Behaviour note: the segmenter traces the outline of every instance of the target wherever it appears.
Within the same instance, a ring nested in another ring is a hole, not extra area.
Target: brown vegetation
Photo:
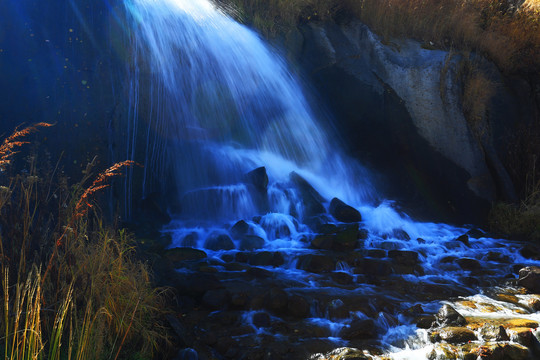
[[[27,157],[24,171],[11,172],[9,165],[20,146],[29,142],[24,138],[37,128],[51,125],[42,123],[16,132],[4,140],[0,149],[2,171],[0,175],[0,244],[2,308],[3,317],[0,326],[4,346],[0,345],[0,351],[6,359],[58,359],[63,358],[86,359],[149,358],[166,340],[166,332],[160,324],[161,300],[160,290],[152,288],[148,267],[135,257],[134,244],[127,232],[114,230],[104,226],[94,200],[98,191],[106,188],[123,166],[133,166],[132,162],[117,163],[97,176],[90,186],[84,185],[93,178],[93,161],[86,167],[82,181],[70,187],[58,164],[53,169],[35,153]]]

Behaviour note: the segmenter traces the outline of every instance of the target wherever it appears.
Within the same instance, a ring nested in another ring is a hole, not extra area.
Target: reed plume
[[[27,141],[23,141],[22,139],[31,133],[37,131],[39,127],[50,127],[55,125],[48,123],[44,122],[40,122],[33,125],[20,130],[16,128],[14,132],[2,142],[2,145],[0,145],[0,170],[4,170],[5,166],[9,164],[11,160],[11,157],[17,153],[16,149],[20,147],[25,144],[30,143]]]

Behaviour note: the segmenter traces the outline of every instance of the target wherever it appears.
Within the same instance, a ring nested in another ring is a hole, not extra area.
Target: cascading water
[[[246,197],[246,189],[238,186],[244,173],[264,165],[272,180],[284,180],[292,170],[296,170],[312,180],[327,184],[345,200],[357,203],[371,194],[366,175],[358,165],[344,160],[328,131],[317,124],[299,85],[280,58],[273,54],[255,33],[237,23],[218,10],[207,0],[132,0],[126,3],[134,22],[134,40],[138,56],[134,66],[138,74],[141,68],[149,69],[151,90],[160,94],[151,106],[160,108],[150,121],[169,135],[168,152],[168,165],[175,167],[175,181],[181,194],[192,191],[218,192],[226,196],[225,202],[230,202],[231,196]],[[251,201],[239,199],[237,208],[224,207],[217,215],[254,215]],[[198,198],[199,210],[192,203],[190,209],[201,214],[215,205]],[[155,156],[151,151],[146,156]]]
[[[425,330],[415,335],[415,326],[408,311],[421,303],[421,313],[434,313],[443,299],[474,295],[477,287],[498,283],[508,274],[512,274],[514,264],[534,264],[516,253],[517,245],[492,239],[481,233],[466,239],[457,238],[468,230],[442,224],[418,223],[395,211],[388,201],[374,207],[368,203],[376,197],[366,172],[360,165],[342,155],[331,131],[317,122],[298,82],[281,59],[253,32],[232,20],[207,0],[126,0],[126,7],[132,20],[132,37],[135,54],[131,71],[132,122],[128,130],[132,135],[128,151],[133,154],[142,116],[147,124],[145,186],[152,188],[152,182],[173,182],[179,195],[170,203],[179,203],[182,210],[164,230],[172,235],[174,247],[203,249],[188,260],[177,265],[186,282],[185,292],[191,291],[209,307],[243,309],[235,324],[244,323],[234,334],[224,333],[246,354],[226,355],[235,358],[250,358],[249,352],[257,346],[279,341],[315,353],[344,345],[378,347],[400,359],[419,359],[440,351],[429,344]],[[353,220],[339,220],[329,200],[336,197],[354,206]],[[470,316],[479,316],[475,309],[462,305],[470,301],[495,304],[489,297],[478,299],[473,296],[454,306]],[[212,279],[226,287],[226,297],[213,287],[203,288],[209,272],[216,275]],[[519,308],[499,306],[494,314],[504,313],[506,317],[526,316]],[[288,358],[289,349],[283,354],[268,358]],[[362,215],[362,220],[354,214],[357,209]],[[295,325],[284,325],[284,319]],[[216,297],[226,303],[216,303]]]

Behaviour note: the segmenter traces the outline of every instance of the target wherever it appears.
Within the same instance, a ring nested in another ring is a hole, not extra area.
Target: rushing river
[[[141,93],[151,94],[149,128],[158,129],[166,140],[152,139],[149,131],[146,145],[147,175],[169,173],[176,188],[170,202],[180,204],[172,222],[163,230],[173,238],[171,248],[198,249],[197,255],[177,264],[179,275],[188,283],[200,277],[203,284],[210,276],[221,285],[200,290],[205,305],[216,310],[204,318],[191,318],[194,325],[211,328],[220,321],[208,320],[214,315],[234,313],[234,319],[214,331],[220,335],[230,327],[238,327],[227,336],[234,344],[222,351],[225,358],[258,358],[247,356],[253,349],[281,344],[304,349],[304,352],[285,351],[265,358],[296,358],[300,353],[323,359],[321,353],[346,347],[362,348],[374,355],[403,359],[437,358],[442,351],[438,341],[430,341],[428,330],[417,328],[418,317],[434,314],[446,302],[469,320],[484,317],[540,321],[530,303],[535,296],[522,294],[507,281],[515,276],[517,266],[537,263],[519,255],[520,244],[494,239],[480,231],[455,227],[443,224],[416,222],[394,209],[392,201],[382,201],[365,168],[344,155],[329,123],[318,118],[304,95],[304,89],[282,58],[255,33],[232,19],[207,0],[125,0],[131,23],[134,54],[131,74],[132,134],[137,132]],[[349,215],[342,218],[340,208]],[[207,346],[219,348],[213,341]],[[480,334],[475,341],[482,345]]]

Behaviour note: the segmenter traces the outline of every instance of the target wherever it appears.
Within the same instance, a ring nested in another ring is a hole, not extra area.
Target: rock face
[[[484,219],[491,201],[495,200],[498,193],[509,200],[516,197],[508,174],[498,157],[504,153],[504,141],[506,118],[519,118],[519,99],[504,88],[498,89],[489,106],[489,120],[484,115],[476,125],[490,130],[481,134],[468,123],[462,110],[463,81],[460,69],[469,59],[461,55],[437,50],[426,50],[420,43],[410,40],[383,41],[359,21],[342,23],[306,24],[299,29],[303,40],[285,44],[298,60],[335,114],[343,138],[348,142],[351,153],[389,177],[400,179],[384,190],[391,197],[395,194],[423,199],[418,201],[432,207],[421,215],[436,216],[443,220],[465,220],[478,222]],[[479,58],[474,58],[482,63],[482,71],[495,82],[503,82],[494,66]]]

